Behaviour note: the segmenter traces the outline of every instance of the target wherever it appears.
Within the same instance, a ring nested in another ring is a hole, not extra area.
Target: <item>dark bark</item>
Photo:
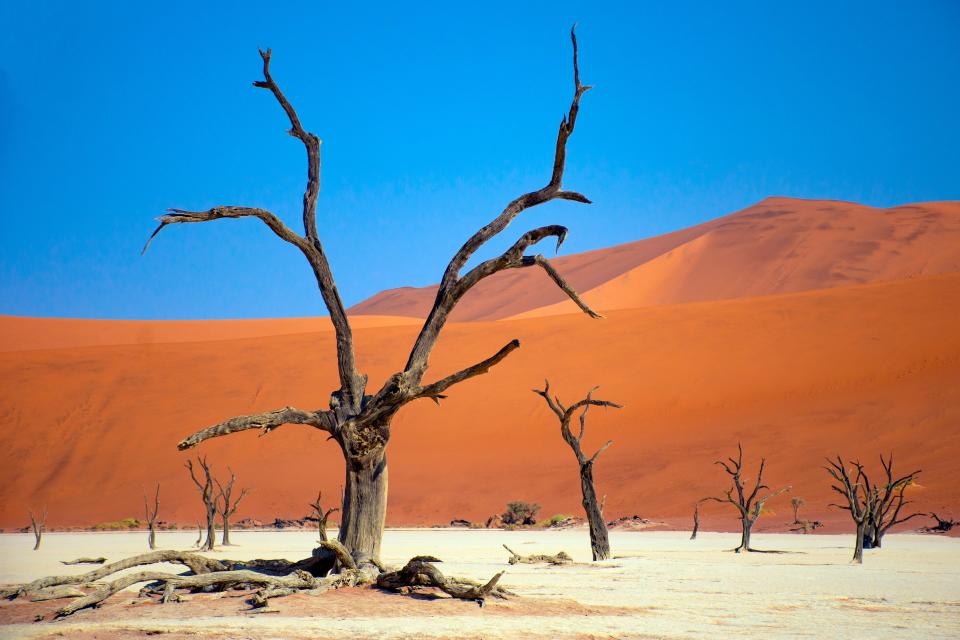
[[[144,492],[145,515],[148,526],[148,547],[153,551],[156,547],[156,525],[159,508],[159,498],[160,486],[157,482],[155,492],[153,508],[150,506],[146,492]]]
[[[228,467],[230,478],[225,486],[217,478],[215,481],[218,488],[218,494],[216,497],[216,502],[222,521],[222,543],[225,547],[231,545],[230,538],[230,519],[237,509],[241,501],[248,493],[248,488],[242,488],[235,500],[233,498],[233,494],[236,477],[232,469]]]
[[[512,246],[497,257],[484,261],[461,276],[461,272],[475,252],[505,229],[523,210],[559,199],[589,204],[587,197],[562,188],[566,158],[566,145],[575,128],[581,97],[590,87],[580,83],[576,37],[572,29],[574,96],[558,130],[551,176],[546,186],[513,199],[495,219],[471,236],[451,259],[444,272],[432,310],[428,314],[403,369],[390,376],[375,395],[366,395],[367,376],[357,371],[352,331],[319,237],[315,216],[320,176],[320,139],[304,129],[296,112],[270,74],[271,50],[261,51],[264,79],[253,84],[270,91],[282,108],[291,126],[289,133],[303,143],[307,156],[307,184],[303,198],[303,236],[288,228],[274,213],[254,207],[218,206],[205,211],[169,210],[160,220],[151,240],[167,226],[204,222],[228,218],[253,217],[263,222],[273,233],[302,253],[312,270],[336,333],[339,388],[330,394],[329,409],[303,410],[290,407],[251,415],[235,417],[192,434],[179,443],[180,450],[193,447],[211,438],[259,428],[261,436],[285,424],[301,424],[328,432],[345,453],[346,481],[339,538],[359,561],[375,561],[379,552],[387,500],[386,448],[393,416],[407,403],[426,397],[439,403],[448,387],[485,373],[519,346],[519,341],[513,339],[490,358],[430,384],[423,384],[431,353],[451,311],[474,285],[502,270],[538,267],[590,317],[602,317],[587,306],[542,255],[526,255],[527,249],[546,238],[556,238],[558,249],[568,230],[556,224],[524,232]]]
[[[752,490],[748,490],[742,478],[742,447],[738,442],[738,459],[728,458],[729,462],[721,461],[716,461],[731,477],[733,486],[725,492],[725,497],[709,497],[703,498],[698,502],[712,501],[731,504],[736,508],[741,522],[741,544],[733,550],[735,553],[759,551],[751,547],[750,542],[752,527],[762,514],[765,503],[771,499],[785,492],[790,491],[791,487],[787,486],[760,497],[759,492],[763,489],[770,489],[767,485],[763,484],[762,477],[765,467],[765,458],[761,459],[756,481]]]
[[[582,503],[588,521],[593,561],[604,560],[610,557],[610,549],[607,529],[597,497],[594,485],[593,472],[594,463],[601,453],[612,444],[612,440],[607,442],[588,459],[584,453],[581,445],[585,432],[585,421],[587,412],[591,406],[622,408],[621,405],[609,401],[592,399],[592,393],[596,388],[590,390],[585,398],[565,408],[557,397],[550,397],[549,381],[545,379],[545,389],[532,391],[543,397],[560,422],[561,435],[573,451],[578,462],[581,485]],[[570,422],[578,410],[580,426],[578,435],[574,435],[570,428]]]
[[[376,585],[382,589],[410,593],[422,588],[437,588],[453,598],[475,601],[482,607],[488,595],[504,599],[510,593],[497,586],[503,572],[499,572],[484,585],[467,579],[446,577],[432,564],[439,559],[429,556],[417,556],[409,561],[402,569],[383,573],[376,578]]]
[[[899,515],[904,506],[911,503],[905,499],[905,490],[916,483],[921,470],[914,471],[901,477],[896,477],[893,472],[893,455],[891,452],[888,459],[880,456],[881,464],[884,470],[885,480],[882,486],[878,485],[873,487],[875,506],[868,517],[867,528],[867,535],[870,539],[873,548],[881,548],[883,537],[892,527],[924,514],[916,512],[903,516]]]
[[[34,552],[40,548],[47,517],[47,509],[45,506],[40,513],[39,517],[31,510],[27,510],[31,521],[31,527],[35,537],[35,544],[33,548]]]
[[[213,550],[215,546],[215,520],[217,512],[217,496],[214,486],[214,482],[210,468],[205,456],[198,456],[198,461],[201,467],[202,475],[199,479],[194,471],[192,461],[188,459],[185,464],[195,485],[200,493],[206,517],[206,537],[201,546],[200,550]]]
[[[695,505],[693,515],[693,527],[691,535],[690,540],[696,539],[699,528],[699,510],[700,500]]]
[[[858,462],[851,462],[857,472],[852,478],[840,456],[835,461],[827,459],[829,466],[824,468],[836,482],[831,488],[835,491],[845,497],[845,504],[832,506],[849,511],[856,527],[855,548],[852,561],[862,564],[865,544],[866,531],[870,521],[871,515],[876,507],[877,494],[874,490],[862,465]]]

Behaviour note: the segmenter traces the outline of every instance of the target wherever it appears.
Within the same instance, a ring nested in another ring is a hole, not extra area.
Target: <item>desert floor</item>
[[[30,603],[23,600],[0,603],[0,638],[112,638],[160,635],[166,638],[345,638],[559,638],[702,638],[707,637],[772,638],[960,638],[960,539],[919,535],[889,535],[881,551],[867,551],[864,565],[850,565],[852,535],[753,534],[755,547],[790,553],[736,555],[727,551],[739,541],[735,533],[703,533],[693,542],[686,532],[611,532],[614,560],[591,564],[586,530],[532,531],[409,529],[387,531],[382,558],[389,564],[399,564],[415,554],[430,553],[444,559],[443,572],[483,580],[506,568],[502,584],[518,595],[509,601],[491,600],[483,609],[471,602],[387,594],[364,589],[346,589],[312,597],[298,595],[273,601],[274,614],[251,614],[238,594],[193,596],[190,603],[161,605],[136,600],[136,591],[121,593],[97,611],[85,611],[55,623],[32,623],[34,616],[55,611],[57,602]],[[59,560],[102,555],[114,560],[145,551],[145,534],[137,533],[54,533],[45,535],[41,551],[33,552],[31,535],[0,534],[0,583],[24,582],[46,574],[85,571],[83,567],[64,567]],[[238,532],[235,546],[214,552],[214,556],[237,558],[306,556],[315,539],[313,532]],[[577,563],[561,567],[508,565],[503,543],[523,554],[568,551]],[[160,533],[160,548],[189,548],[197,533]]]

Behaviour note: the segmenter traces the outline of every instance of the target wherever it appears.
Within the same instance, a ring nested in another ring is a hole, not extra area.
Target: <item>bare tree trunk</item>
[[[699,502],[695,504],[693,516],[693,529],[690,537],[690,541],[696,539],[699,527]]]
[[[381,449],[362,458],[348,457],[346,468],[345,487],[340,528],[338,539],[351,553],[356,563],[360,565],[372,559],[379,561],[381,543],[386,517],[388,482],[388,469],[385,451]]]
[[[39,519],[32,510],[27,510],[31,521],[31,525],[35,538],[35,544],[33,548],[34,551],[38,550],[40,547],[47,517],[47,509],[45,506],[40,514]]]
[[[156,547],[156,524],[159,508],[159,496],[160,486],[157,482],[153,508],[150,507],[146,493],[144,492],[145,515],[148,525],[148,543],[149,549],[154,550]]]
[[[736,554],[742,551],[752,551],[750,544],[750,539],[753,521],[745,517],[741,519],[742,533],[740,546],[734,550]]]
[[[865,532],[866,527],[864,523],[858,523],[856,529],[856,537],[855,548],[852,560],[857,563],[862,564],[863,560],[863,556]]]
[[[582,502],[587,518],[589,527],[593,560],[607,560],[610,556],[610,549],[608,537],[608,531],[599,507],[595,491],[592,470],[592,461],[580,467],[581,488],[583,497]]]

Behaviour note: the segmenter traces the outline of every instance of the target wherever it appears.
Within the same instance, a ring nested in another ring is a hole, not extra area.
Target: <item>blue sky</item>
[[[4,2],[0,9],[0,314],[104,318],[218,318],[323,315],[322,302],[303,257],[252,219],[168,228],[141,258],[139,251],[163,209],[235,204],[265,207],[297,226],[306,171],[303,147],[287,135],[283,113],[268,92],[250,86],[261,77],[257,47],[273,47],[273,74],[297,109],[305,126],[324,140],[318,223],[342,296],[351,305],[384,288],[434,283],[454,250],[516,195],[543,185],[549,176],[556,127],[571,95],[569,24],[579,22],[582,79],[596,88],[585,96],[569,155],[565,185],[594,199],[591,207],[560,201],[525,213],[485,255],[501,249],[527,228],[557,222],[571,229],[564,253],[608,246],[677,229],[742,208],[769,195],[851,200],[879,206],[960,197],[960,2],[544,3],[245,3],[117,3]]]

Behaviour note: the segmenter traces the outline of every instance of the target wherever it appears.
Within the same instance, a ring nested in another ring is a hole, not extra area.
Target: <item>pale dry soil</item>
[[[366,589],[346,589],[313,597],[298,595],[273,601],[271,613],[249,613],[242,594],[192,596],[189,603],[163,605],[137,599],[135,590],[116,595],[100,609],[84,611],[62,621],[33,623],[34,615],[52,613],[58,602],[29,603],[23,600],[0,603],[0,638],[118,638],[137,637],[188,638],[717,638],[960,638],[960,540],[933,536],[889,535],[881,551],[867,551],[864,566],[850,565],[852,535],[754,534],[755,547],[790,551],[783,554],[734,554],[726,551],[739,541],[734,533],[703,533],[693,542],[685,532],[611,532],[615,559],[591,564],[586,530],[526,531],[419,529],[387,531],[382,558],[389,564],[400,564],[413,555],[429,553],[446,560],[440,567],[447,573],[485,580],[501,569],[508,570],[501,583],[519,595],[508,601],[491,600],[483,609],[470,602],[388,594]],[[107,556],[111,561],[145,551],[144,533],[47,533],[40,551],[33,552],[31,535],[0,534],[0,583],[24,582],[46,574],[88,571],[89,567],[65,567],[58,562],[80,556]],[[237,545],[214,552],[214,556],[231,558],[306,557],[316,538],[313,532],[238,532],[234,534]],[[507,565],[503,542],[523,554],[568,551],[577,562],[567,567]],[[160,533],[161,548],[189,548],[197,533]]]

